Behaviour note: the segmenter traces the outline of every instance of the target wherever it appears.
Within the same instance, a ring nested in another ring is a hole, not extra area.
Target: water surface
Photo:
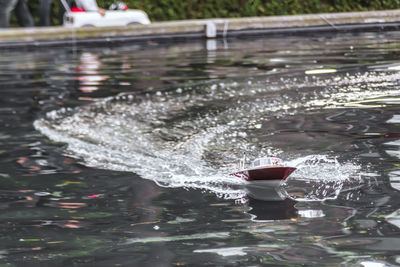
[[[312,264],[376,266],[395,265],[399,262],[399,174],[400,73],[399,32],[354,34],[331,34],[301,37],[292,36],[177,43],[146,43],[106,48],[71,48],[2,53],[0,57],[1,108],[0,193],[2,226],[0,260],[11,265],[29,264],[174,266],[193,265],[281,265]],[[248,160],[273,153],[298,169],[286,183],[280,200],[267,190],[254,192],[228,174],[237,168],[238,161],[245,156]]]

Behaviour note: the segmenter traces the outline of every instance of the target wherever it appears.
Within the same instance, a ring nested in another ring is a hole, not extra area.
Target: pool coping
[[[124,42],[169,39],[216,38],[233,37],[255,35],[261,35],[336,31],[340,32],[347,31],[374,31],[400,29],[400,10],[379,11],[354,12],[280,16],[213,19],[187,20],[180,21],[158,22],[147,25],[142,25],[114,27],[80,28],[69,28],[60,26],[35,28],[17,28],[0,30],[0,48],[54,46],[59,46],[69,44],[106,44],[110,42]]]

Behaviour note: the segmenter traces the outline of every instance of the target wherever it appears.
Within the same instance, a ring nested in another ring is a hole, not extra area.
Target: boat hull
[[[247,181],[283,181],[297,168],[291,167],[286,167],[278,166],[276,167],[262,167],[249,169],[236,172],[231,174],[232,175],[241,178],[245,179]]]
[[[248,182],[244,185],[244,189],[249,197],[259,200],[268,201],[281,201],[287,198],[288,194],[285,189],[285,188],[281,186],[284,182],[284,180],[253,180],[255,181]]]

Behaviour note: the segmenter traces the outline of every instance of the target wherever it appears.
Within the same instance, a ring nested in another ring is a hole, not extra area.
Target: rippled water
[[[398,264],[399,202],[399,173],[400,75],[399,32],[338,34],[299,37],[293,36],[176,43],[146,43],[106,48],[66,48],[20,52],[8,51],[0,54],[0,82],[2,95],[0,109],[0,182],[1,188],[0,199],[2,230],[0,252],[0,261],[12,265],[28,264],[174,266],[212,265],[284,265],[311,264],[381,266]],[[229,175],[244,156],[248,161],[272,153],[298,168],[279,192],[250,188],[241,181]]]

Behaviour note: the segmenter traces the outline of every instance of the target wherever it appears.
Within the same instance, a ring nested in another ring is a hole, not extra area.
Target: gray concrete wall
[[[385,25],[389,23],[400,23],[400,11],[396,10],[382,11],[356,12],[285,16],[255,17],[244,18],[214,19],[161,22],[153,23],[149,25],[144,25],[117,27],[81,28],[50,27],[46,28],[16,28],[4,30],[0,30],[0,45],[4,46],[8,46],[25,44],[36,45],[67,42],[92,39],[109,40],[116,38],[122,38],[162,36],[167,36],[193,34],[206,37],[206,29],[208,24],[211,36],[214,28],[219,36],[224,35],[228,35],[240,31],[263,30],[270,29],[276,31],[287,29],[291,29],[313,27],[321,27],[326,26],[335,30],[344,25]]]

